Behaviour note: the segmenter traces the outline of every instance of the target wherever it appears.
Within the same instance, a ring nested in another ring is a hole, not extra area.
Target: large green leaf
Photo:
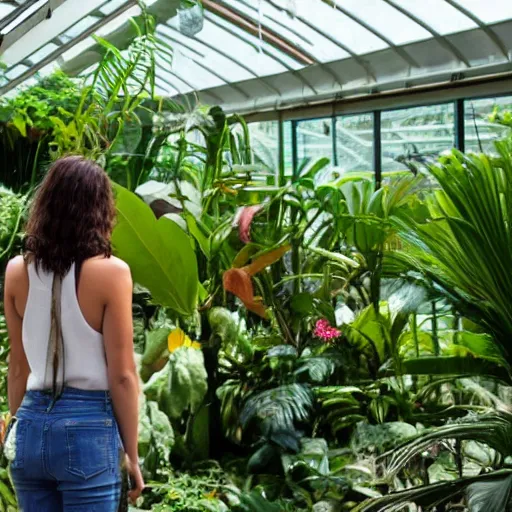
[[[497,485],[510,485],[508,482],[512,474],[512,470],[507,469],[492,473],[445,482],[440,482],[435,484],[407,489],[406,490],[389,494],[380,498],[366,501],[352,510],[352,512],[382,512],[394,510],[402,510],[405,505],[413,503],[419,506],[424,510],[431,510],[436,506],[458,496],[469,486],[476,483],[494,483]],[[486,508],[486,512],[502,512],[506,510],[505,508]],[[470,505],[469,512],[480,512],[480,508],[473,509]],[[498,498],[489,504],[499,503]]]
[[[184,315],[191,315],[196,308],[198,295],[198,273],[196,256],[188,236],[176,223],[164,217],[157,220],[149,207],[134,194],[119,185],[115,185],[118,220],[112,239],[115,253],[129,264],[134,280],[149,290],[155,302]]]
[[[207,391],[207,375],[204,364],[204,359],[202,351],[188,347],[180,347],[171,354],[169,361],[170,366],[169,375],[169,399],[166,411],[170,417],[175,419],[180,418],[184,411],[189,411],[194,415],[202,405]]]

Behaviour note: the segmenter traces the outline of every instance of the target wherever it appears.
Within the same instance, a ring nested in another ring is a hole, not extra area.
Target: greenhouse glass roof
[[[389,90],[406,89],[419,85],[437,84],[511,71],[512,25],[512,1],[505,0],[202,0],[204,15],[194,21],[194,10],[181,8],[178,0],[147,0],[145,5],[158,22],[158,35],[175,49],[173,67],[162,61],[159,67],[158,94],[174,97],[190,94],[206,103],[223,105],[227,110],[243,112],[263,110]],[[0,93],[5,93],[30,79],[37,73],[46,74],[58,67],[73,75],[79,75],[100,59],[100,48],[91,36],[95,33],[112,40],[118,47],[127,47],[133,34],[128,18],[137,14],[139,9],[135,0],[21,0],[0,3],[3,60],[7,67]]]

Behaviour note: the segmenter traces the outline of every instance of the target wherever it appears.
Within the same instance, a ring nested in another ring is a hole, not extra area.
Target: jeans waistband
[[[52,390],[30,390],[26,392],[25,397],[22,403],[22,408],[33,409],[40,411],[48,410],[55,410],[57,413],[59,409],[64,409],[68,410],[72,408],[78,411],[79,409],[111,411],[111,400],[109,391],[97,390],[85,390],[69,387],[65,387],[57,401],[55,403]]]
[[[87,390],[70,387],[64,387],[60,399],[64,400],[68,399],[92,400],[91,401],[110,399],[110,394],[108,390]],[[52,390],[29,390],[25,395],[37,398],[52,398]]]

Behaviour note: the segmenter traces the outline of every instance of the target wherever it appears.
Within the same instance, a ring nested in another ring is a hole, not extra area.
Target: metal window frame
[[[298,164],[297,141],[297,127],[298,121],[294,119],[291,123],[291,128],[292,132],[291,137],[292,148],[291,146],[292,154],[292,181],[296,180],[298,173]]]

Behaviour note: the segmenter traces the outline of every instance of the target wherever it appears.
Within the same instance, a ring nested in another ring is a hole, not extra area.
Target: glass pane
[[[443,35],[462,31],[477,27],[476,23],[457,9],[443,0],[416,1],[406,0],[395,0],[396,4],[403,8],[418,18],[425,22],[436,31]]]
[[[281,9],[270,2],[255,2],[251,0],[225,0],[236,11],[251,19],[253,23],[269,29],[298,48],[313,56],[317,60],[321,61],[334,60],[345,57],[345,53],[338,46],[322,36],[309,22],[308,12],[312,8],[306,5],[313,3],[315,7],[322,2],[296,2],[297,8],[291,16],[288,9]]]
[[[94,24],[98,21],[98,18],[91,16],[87,16],[75,24],[65,32],[62,36],[65,40],[72,39],[78,36],[88,29]]]
[[[284,156],[284,174],[289,177],[293,176],[293,163],[292,140],[292,131],[293,129],[291,121],[286,121],[283,123],[284,137],[284,146],[283,150]]]
[[[464,104],[465,130],[465,147],[466,151],[480,152],[481,151],[494,153],[495,149],[492,141],[502,137],[509,133],[510,129],[490,122],[489,117],[495,109],[501,111],[512,110],[512,96],[492,98],[470,100],[466,100]]]
[[[289,56],[273,45],[262,40],[256,35],[251,34],[245,30],[228,21],[216,16],[209,12],[205,12],[205,23],[209,22],[220,27],[224,31],[228,32],[235,37],[238,45],[242,41],[248,44],[253,48],[254,52],[246,56],[247,59],[252,59],[255,53],[261,53],[268,55],[272,58],[277,60],[283,65],[291,69],[299,69],[304,66],[293,58]],[[231,52],[233,48],[233,43],[226,47]],[[197,35],[200,39],[201,32]]]
[[[486,23],[493,23],[509,19],[512,17],[512,2],[509,0],[488,0],[484,1],[480,0],[458,0],[461,6],[467,9],[479,18]]]
[[[2,19],[4,18],[13,11],[14,7],[11,5],[4,4],[0,4],[0,19],[4,20]]]
[[[267,54],[260,51],[256,44],[252,44],[241,38],[237,37],[236,33],[228,31],[206,19],[203,30],[194,37],[194,39],[210,46],[214,46],[224,53],[229,55],[233,60],[242,63],[246,66],[250,66],[256,75],[263,76],[284,72],[287,68],[271,57]]]
[[[362,54],[380,50],[388,47],[385,42],[370,31],[339,10],[323,2],[318,2],[312,7],[305,2],[301,4],[301,10],[306,11],[303,16],[321,32],[339,42],[356,54]],[[344,56],[339,56],[335,53],[322,61],[324,62],[333,61]],[[324,53],[330,49],[328,48],[321,48]]]
[[[369,113],[338,117],[336,121],[336,140],[337,166],[342,171],[373,171],[373,154],[374,150],[373,135],[373,114]]]
[[[102,37],[106,37],[109,33],[110,34],[116,30],[124,24],[129,22],[130,18],[141,15],[141,11],[138,6],[134,6],[116,17],[111,21],[99,29],[96,34]]]
[[[454,106],[452,102],[448,104],[418,107],[382,112],[381,130],[382,134],[382,168],[384,172],[409,169],[405,162],[423,162],[436,157],[443,151],[451,149],[454,145]]]
[[[403,44],[430,38],[431,34],[411,19],[390,5],[385,2],[377,2],[374,0],[336,0],[339,6],[349,11],[354,15],[381,33],[395,44]]]
[[[111,13],[125,3],[125,0],[108,0],[99,10],[103,13],[101,14],[107,15]]]
[[[332,149],[333,149],[332,132],[332,118],[324,118],[326,119],[307,120],[301,121],[297,123],[297,161],[299,168],[305,159],[311,160],[315,160],[322,157],[328,157],[332,162],[333,158]]]
[[[277,175],[279,167],[279,121],[269,121],[267,122],[256,122],[248,124],[252,149],[254,156],[255,162],[262,163],[271,171]]]
[[[19,64],[8,71],[5,75],[9,80],[12,80],[16,78],[29,69],[28,67],[22,64]]]
[[[29,57],[29,60],[33,63],[37,63],[45,58],[58,48],[57,44],[52,43],[48,43],[48,44],[44,46]]]

